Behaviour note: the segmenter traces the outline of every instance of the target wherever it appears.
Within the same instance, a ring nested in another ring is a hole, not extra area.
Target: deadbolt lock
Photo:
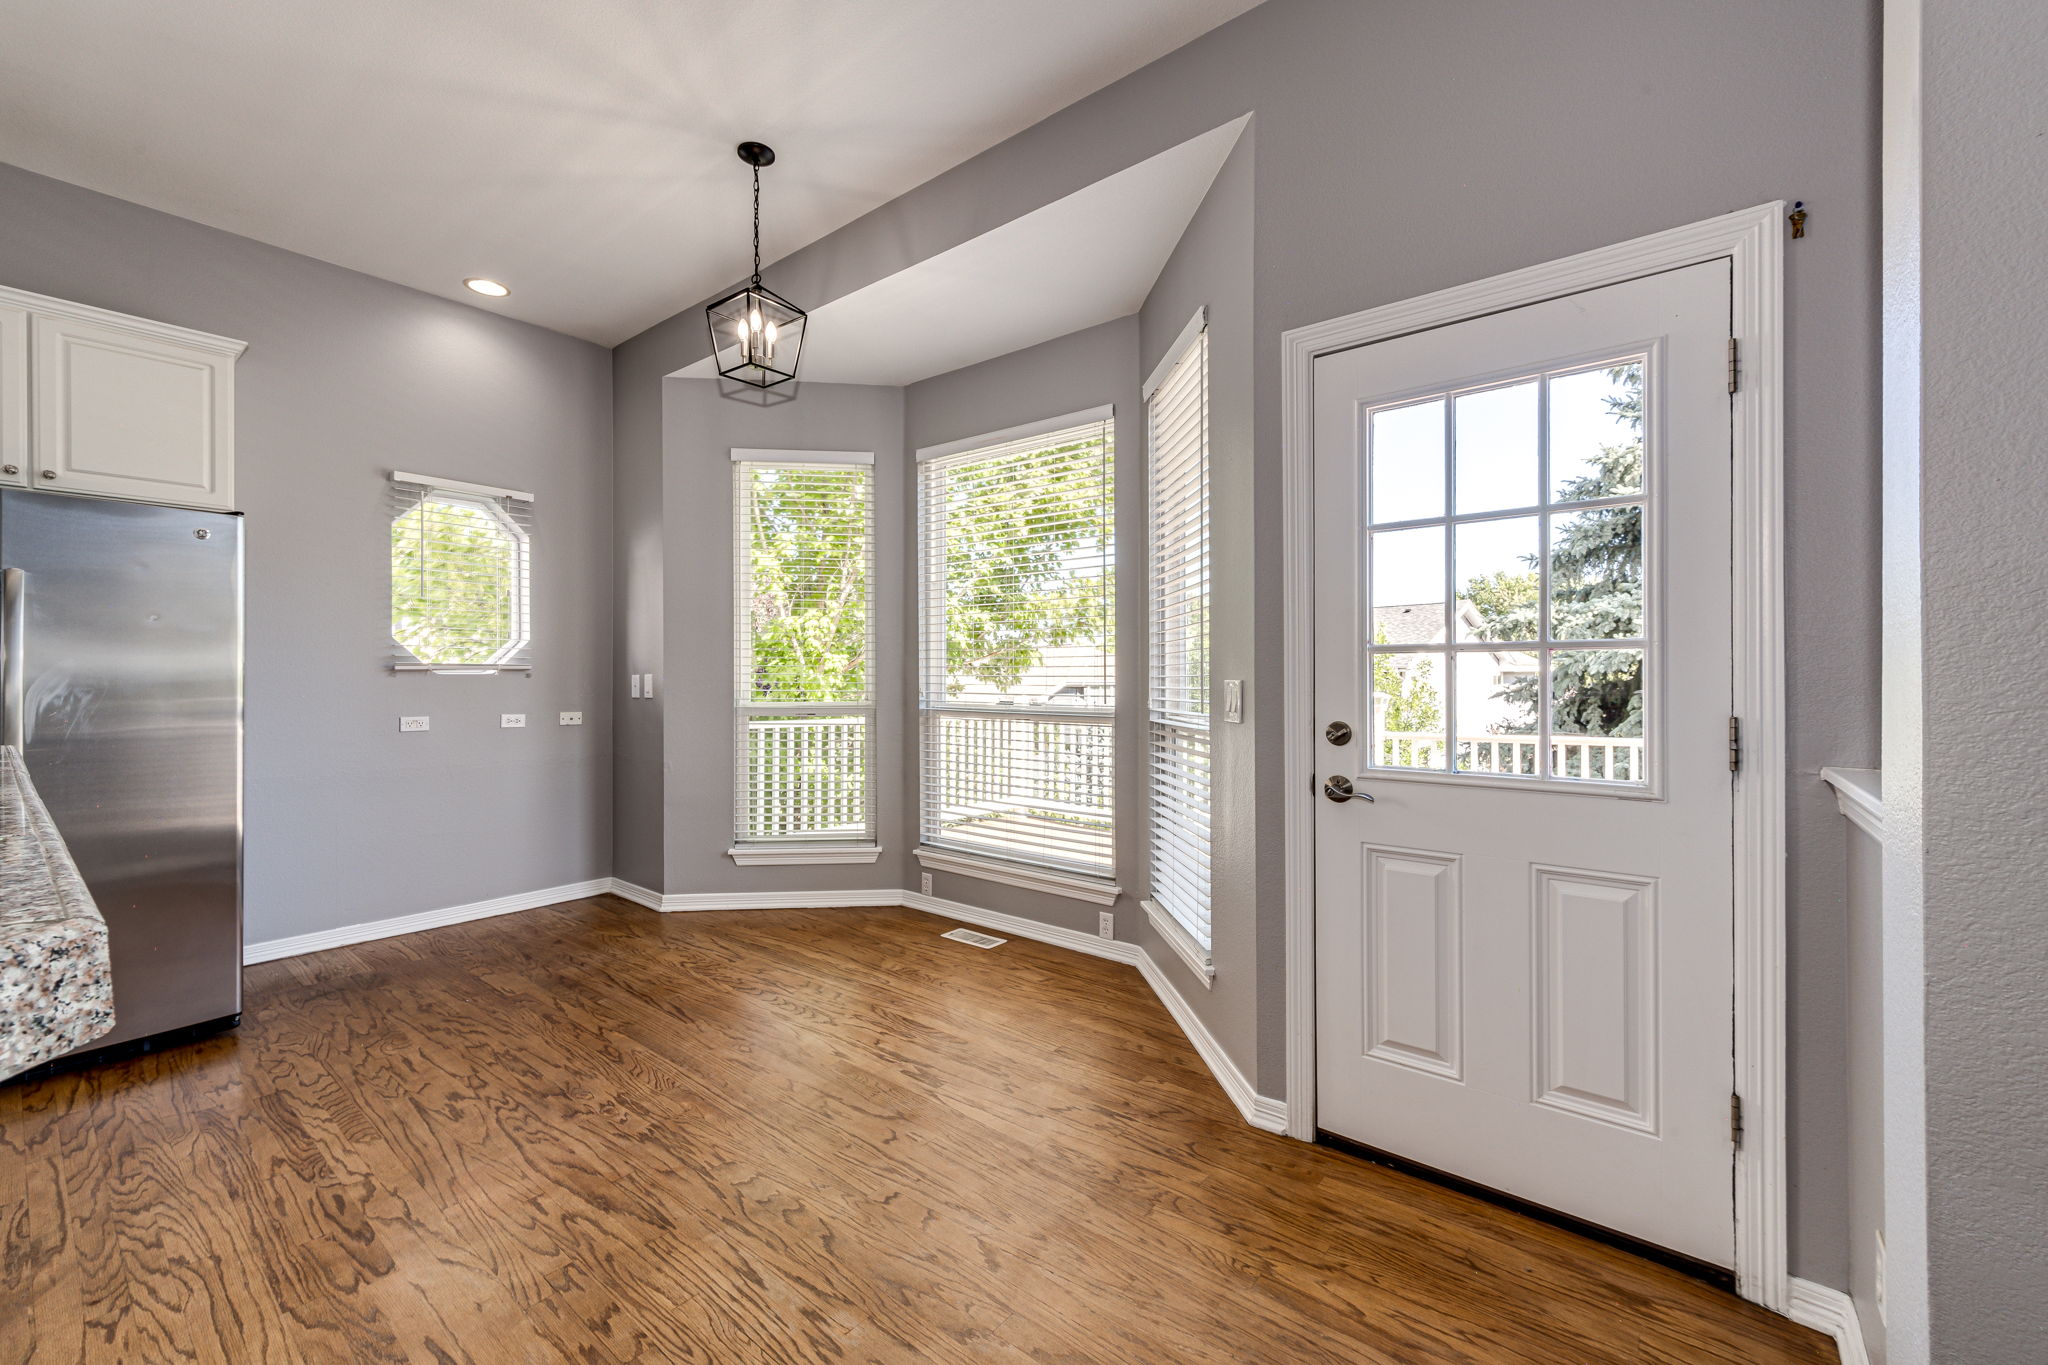
[[[1346,722],[1340,720],[1330,722],[1325,728],[1325,737],[1328,742],[1334,745],[1341,746],[1349,743],[1353,737],[1352,727]]]

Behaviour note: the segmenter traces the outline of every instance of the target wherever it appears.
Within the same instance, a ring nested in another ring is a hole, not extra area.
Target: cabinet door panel
[[[35,323],[34,487],[224,510],[231,510],[232,358],[90,321],[38,316]]]
[[[29,432],[30,316],[26,309],[0,303],[0,485],[21,485],[28,482]]]

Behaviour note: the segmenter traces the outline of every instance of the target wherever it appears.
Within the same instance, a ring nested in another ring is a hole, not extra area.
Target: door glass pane
[[[1554,515],[1550,548],[1551,640],[1638,639],[1644,635],[1642,509],[1638,504]]]
[[[1441,516],[1444,511],[1444,400],[1439,398],[1420,403],[1375,411],[1370,418],[1370,521],[1379,524]]]
[[[1538,772],[1538,719],[1539,669],[1534,651],[1507,650],[1499,652],[1461,652],[1454,659],[1456,722],[1455,763],[1459,771],[1535,776]]]
[[[1552,377],[1549,395],[1549,460],[1552,502],[1573,502],[1643,491],[1643,359],[1636,359]]]
[[[1550,656],[1548,690],[1551,708],[1551,777],[1559,779],[1643,784],[1646,779],[1646,693],[1643,686],[1643,651],[1639,649],[1554,651]]]
[[[1375,766],[1440,769],[1446,766],[1443,693],[1447,658],[1442,652],[1374,654],[1371,658],[1373,733],[1368,758]]]
[[[1538,380],[1458,396],[1455,403],[1455,475],[1457,512],[1461,514],[1533,506],[1541,501],[1538,476]]]
[[[1438,525],[1398,531],[1374,533],[1371,538],[1371,600],[1375,618],[1374,644],[1441,644],[1445,590],[1444,527]],[[1384,640],[1379,635],[1381,608],[1422,606],[1423,610],[1405,630],[1392,630]]]
[[[1518,517],[1459,523],[1456,528],[1454,576],[1458,600],[1456,637],[1460,641],[1535,641],[1539,634],[1539,526],[1537,517]]]

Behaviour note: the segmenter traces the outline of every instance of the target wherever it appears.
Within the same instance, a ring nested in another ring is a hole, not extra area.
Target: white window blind
[[[1211,942],[1210,812],[1211,795],[1209,611],[1210,546],[1207,334],[1198,325],[1147,399],[1150,610],[1149,854],[1151,899],[1206,952]]]
[[[391,565],[391,665],[394,669],[469,672],[528,669],[532,662],[531,580],[533,495],[398,471],[392,474],[388,494]]]
[[[826,452],[807,463],[797,451],[785,459],[753,459],[775,452],[735,451],[735,572],[736,842],[741,843],[873,843],[877,834],[871,776],[874,738],[872,579],[872,456]]]
[[[926,845],[1103,876],[1113,872],[1114,704],[1113,422],[1105,409],[1062,427],[920,460],[920,571],[921,835]]]

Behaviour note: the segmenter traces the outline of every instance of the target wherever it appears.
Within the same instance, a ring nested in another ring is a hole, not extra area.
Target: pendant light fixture
[[[738,144],[738,157],[753,169],[753,272],[748,285],[707,306],[707,322],[718,374],[764,390],[796,378],[807,314],[763,285],[761,271],[760,226],[760,171],[774,162],[776,154],[767,145],[751,141]]]

